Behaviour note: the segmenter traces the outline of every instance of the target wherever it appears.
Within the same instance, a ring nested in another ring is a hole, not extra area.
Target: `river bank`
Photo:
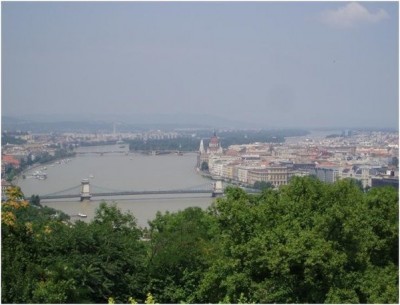
[[[26,179],[26,174],[31,171],[39,169],[47,170],[47,166],[54,166],[54,164],[60,164],[65,160],[69,160],[68,162],[77,155],[73,153],[74,154],[68,154],[67,156],[63,156],[41,163],[35,163],[26,167],[22,168],[20,172],[14,176],[11,182],[12,184],[17,185],[20,179]]]

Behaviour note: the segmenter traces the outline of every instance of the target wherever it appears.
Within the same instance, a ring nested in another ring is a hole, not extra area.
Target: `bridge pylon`
[[[221,180],[217,180],[213,185],[212,197],[219,197],[223,196],[224,192],[222,182]]]
[[[81,184],[81,188],[80,201],[89,200],[91,199],[90,188],[90,184],[88,179],[82,179]]]

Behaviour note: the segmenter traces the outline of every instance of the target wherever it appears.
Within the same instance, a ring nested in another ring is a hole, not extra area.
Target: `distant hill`
[[[204,129],[211,128],[245,128],[256,127],[256,125],[250,124],[224,119],[216,116],[202,115],[192,115],[194,114],[184,115],[157,114],[155,115],[112,115],[108,117],[104,115],[88,118],[82,116],[74,118],[70,116],[56,115],[52,116],[48,115],[33,115],[29,117],[22,117],[2,116],[2,130],[16,130],[38,132],[112,132],[115,124],[117,131],[124,132],[154,129],[170,130],[188,128]]]
[[[32,114],[32,115],[18,116],[2,115],[1,119],[1,124],[2,130],[15,131],[48,132],[112,132],[115,124],[117,132],[132,132],[158,129],[163,130],[190,129],[260,129],[268,130],[277,129],[299,129],[297,128],[312,130],[342,130],[346,129],[361,130],[397,131],[399,129],[393,128],[376,128],[340,126],[323,128],[315,126],[303,127],[305,126],[269,126],[265,124],[239,121],[227,119],[216,115],[196,114],[136,114],[108,115],[104,114],[94,115],[87,115],[81,114],[77,115],[65,114],[45,115],[47,114]]]

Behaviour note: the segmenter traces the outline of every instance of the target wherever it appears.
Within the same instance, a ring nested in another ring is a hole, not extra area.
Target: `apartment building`
[[[316,175],[318,179],[324,182],[329,183],[335,183],[339,176],[339,170],[335,168],[330,168],[320,167],[313,170],[315,171],[311,173],[315,175]]]
[[[248,184],[253,185],[256,181],[262,182],[262,181],[266,182],[270,182],[274,187],[279,187],[279,186],[288,184],[289,176],[289,171],[287,166],[273,165],[262,169],[257,169],[249,170],[247,176],[248,174]]]

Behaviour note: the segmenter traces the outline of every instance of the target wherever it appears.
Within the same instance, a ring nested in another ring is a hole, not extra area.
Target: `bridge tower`
[[[91,199],[90,188],[89,180],[87,179],[83,179],[81,182],[81,192],[80,199],[81,201],[85,200],[89,200]]]
[[[214,183],[213,188],[212,197],[218,197],[223,196],[223,188],[222,181],[220,180],[218,180]]]

